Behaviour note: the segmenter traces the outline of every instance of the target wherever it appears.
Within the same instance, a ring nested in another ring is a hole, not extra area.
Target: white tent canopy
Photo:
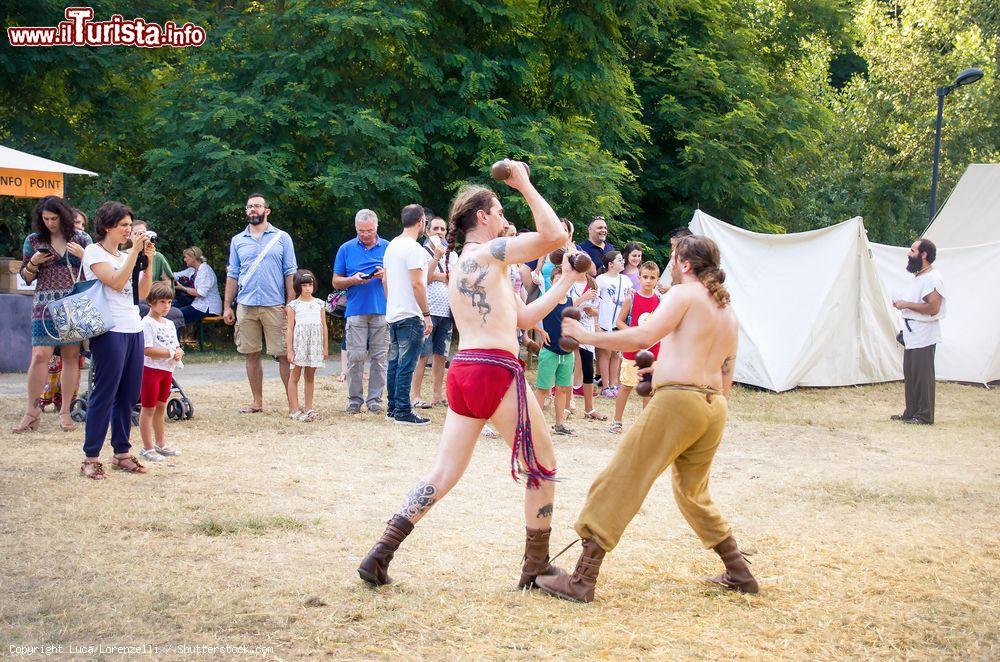
[[[938,248],[934,268],[940,270],[944,283],[947,305],[946,317],[941,321],[942,341],[937,345],[935,359],[936,377],[940,380],[962,381],[986,384],[1000,379],[1000,242],[989,244],[956,248]],[[876,266],[890,302],[913,276],[905,270],[908,248],[893,247],[871,243]],[[898,329],[902,324],[901,314],[893,309]]]
[[[967,169],[923,236],[932,240],[938,248],[951,248],[1000,242],[1000,164],[971,164]]]
[[[9,148],[4,146],[0,146],[0,168],[14,169],[32,171],[99,176],[97,173],[47,159]]]
[[[901,380],[902,352],[894,337],[899,327],[878,279],[861,217],[821,230],[783,235],[754,233],[732,226],[697,210],[689,226],[693,233],[711,238],[719,245],[733,306],[740,322],[740,341],[735,370],[736,381],[782,392],[800,386],[836,386]]]

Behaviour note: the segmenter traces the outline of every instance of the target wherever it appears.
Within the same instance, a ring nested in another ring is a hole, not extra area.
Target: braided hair
[[[720,252],[715,242],[707,237],[695,236],[687,236],[682,238],[677,242],[675,264],[685,260],[689,262],[695,275],[715,299],[720,308],[724,307],[730,303],[730,296],[724,285],[725,273],[720,267]]]
[[[460,252],[459,235],[463,246],[466,232],[476,227],[477,223],[476,213],[480,210],[489,211],[497,196],[491,189],[476,185],[467,185],[460,189],[451,206],[448,223],[448,229],[446,237],[447,247],[445,258],[445,264],[446,274],[450,274],[450,253],[455,252]]]

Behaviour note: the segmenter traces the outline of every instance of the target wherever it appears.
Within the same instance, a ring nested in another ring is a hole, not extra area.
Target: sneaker
[[[395,420],[395,411],[393,410],[387,410],[385,415],[385,419],[388,420]]]
[[[407,414],[397,415],[395,419],[396,424],[416,426],[424,426],[430,424],[430,419],[419,416],[411,411]]]
[[[346,411],[349,414],[359,414],[361,410],[361,404],[352,403],[347,406]]]
[[[181,451],[173,448],[167,447],[154,446],[155,451],[162,456],[168,457],[177,456],[181,455]]]
[[[613,399],[617,397],[617,395],[612,387],[607,387],[601,390],[601,395],[606,398]]]
[[[572,392],[574,396],[581,397],[585,394],[583,392],[583,387],[581,384],[581,386],[573,388]]]
[[[929,422],[915,417],[911,417],[909,418],[903,419],[903,423],[918,425],[933,425]]]
[[[155,450],[148,450],[142,449],[139,454],[142,458],[147,460],[151,462],[158,462],[163,461],[166,459]]]
[[[368,413],[377,414],[381,414],[384,410],[381,404],[375,403],[367,405]]]
[[[895,414],[890,416],[890,420],[897,421],[904,421],[909,417],[902,414]]]
[[[560,425],[558,424],[553,426],[553,433],[559,435],[575,436],[575,432],[564,424]]]

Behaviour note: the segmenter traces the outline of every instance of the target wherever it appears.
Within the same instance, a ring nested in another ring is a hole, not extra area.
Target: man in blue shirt
[[[384,276],[383,260],[388,242],[377,235],[378,217],[372,210],[362,209],[356,213],[355,222],[357,238],[348,240],[338,249],[334,263],[332,283],[333,287],[347,292],[345,323],[347,354],[348,413],[359,413],[364,402],[369,412],[378,414],[384,411],[381,400],[387,379],[389,334],[386,318],[386,296],[382,280]],[[368,395],[364,397],[363,381],[366,361],[369,365]]]
[[[285,304],[295,297],[292,282],[297,266],[293,243],[290,235],[268,223],[270,211],[263,195],[255,193],[249,196],[245,209],[248,222],[247,227],[231,239],[223,313],[225,324],[235,324],[235,336],[237,351],[246,356],[246,370],[252,394],[252,403],[239,409],[242,414],[262,412],[262,378],[261,352],[266,338],[267,354],[279,357],[279,372],[287,391],[289,368],[285,343],[286,327]],[[234,298],[237,304],[235,316],[232,307]]]
[[[591,257],[593,264],[590,271],[590,276],[596,276],[599,270],[604,264],[603,258],[605,253],[616,250],[613,244],[607,241],[608,230],[606,221],[603,216],[595,216],[588,227],[588,239],[578,245],[579,249],[584,251]]]

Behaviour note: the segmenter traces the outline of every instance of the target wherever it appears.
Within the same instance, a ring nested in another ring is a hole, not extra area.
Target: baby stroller
[[[193,405],[175,378],[171,379],[171,388],[166,407],[166,414],[171,420],[178,421],[193,418]],[[93,367],[88,374],[88,390],[72,400],[70,413],[72,420],[82,423],[86,421],[89,395],[93,388],[94,371]],[[131,422],[133,426],[138,426],[141,409],[141,404],[137,401],[131,413]]]

